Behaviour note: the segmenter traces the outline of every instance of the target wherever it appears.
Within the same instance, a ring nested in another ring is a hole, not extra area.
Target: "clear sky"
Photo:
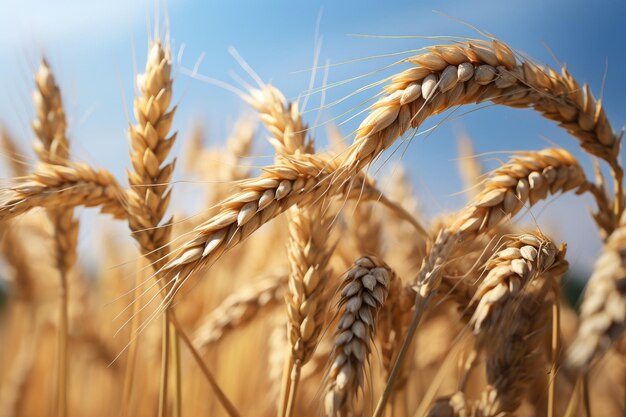
[[[233,45],[263,79],[270,81],[294,99],[307,89],[312,65],[316,24],[320,17],[319,34],[322,38],[320,64],[335,64],[365,57],[420,48],[438,42],[432,39],[401,39],[358,37],[351,34],[434,36],[446,35],[480,37],[476,31],[433,10],[438,10],[492,34],[538,60],[557,67],[556,56],[579,80],[588,81],[598,96],[604,80],[603,101],[615,129],[621,129],[626,119],[626,78],[622,75],[626,62],[622,41],[626,38],[626,1],[531,1],[241,1],[173,0],[159,8],[161,17],[167,16],[179,67],[193,68],[200,55],[204,54],[198,73],[236,85],[232,73],[252,82],[227,51]],[[0,119],[27,146],[33,138],[30,132],[32,76],[41,53],[47,54],[63,90],[75,159],[106,167],[122,179],[128,165],[127,110],[132,107],[133,76],[144,63],[149,27],[154,25],[155,2],[151,0],[55,0],[0,0]],[[579,151],[576,142],[552,123],[527,110],[467,107],[457,111],[432,133],[416,137],[402,156],[428,215],[457,208],[464,202],[456,169],[456,136],[465,131],[475,142],[477,153],[498,152],[481,157],[490,168],[507,156],[500,151],[544,148],[553,142],[574,152],[589,167],[589,159]],[[220,144],[237,117],[250,109],[231,93],[177,72],[174,96],[180,108],[174,126],[180,131],[179,147],[195,122],[201,120],[207,125],[210,144]],[[600,247],[596,231],[586,212],[592,207],[591,201],[566,196],[533,211],[541,226],[569,244],[570,261],[579,269],[588,270]],[[330,67],[327,81],[331,83],[377,70],[393,62],[397,56],[349,63]],[[377,93],[377,87],[335,106],[327,106],[320,115],[321,121],[337,118],[345,135],[355,128],[362,115],[348,122],[342,114]],[[331,103],[358,88],[381,79],[391,72],[384,71],[326,91],[326,103]],[[318,116],[320,95],[311,96],[305,118],[312,125]],[[255,156],[270,156],[270,148],[261,139],[255,148]],[[270,158],[258,158],[251,162],[260,166],[270,162]],[[177,190],[182,195],[193,187],[185,184]],[[422,131],[444,119],[440,118],[426,123]],[[316,129],[323,143],[324,128]],[[316,86],[321,85],[321,74],[317,74]],[[400,152],[390,159],[398,161]]]

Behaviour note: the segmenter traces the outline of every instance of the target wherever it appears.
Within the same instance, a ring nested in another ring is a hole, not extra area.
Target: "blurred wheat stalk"
[[[563,416],[618,415],[626,410],[622,335],[626,321],[626,224],[619,134],[614,133],[601,103],[563,68],[560,73],[520,57],[501,41],[471,41],[429,47],[427,52],[401,60],[408,68],[393,76],[346,148],[337,129],[328,130],[334,151],[319,151],[296,102],[289,102],[275,86],[262,83],[242,94],[268,132],[276,160],[255,178],[246,167],[256,130],[255,121],[247,117],[238,122],[224,149],[205,149],[200,129],[186,141],[185,166],[187,174],[206,183],[206,201],[218,203],[197,216],[176,223],[166,215],[170,205],[175,159],[167,161],[177,134],[170,133],[174,121],[172,65],[168,42],[155,40],[150,44],[145,71],[139,75],[130,136],[132,168],[125,188],[108,171],[71,160],[60,89],[45,58],[35,76],[33,132],[39,164],[31,171],[21,160],[23,152],[7,131],[2,131],[3,152],[14,179],[0,191],[2,250],[8,295],[1,322],[0,413],[5,416],[56,415],[97,415],[362,416]],[[598,168],[592,180],[565,148],[516,153],[494,172],[484,173],[467,140],[461,144],[461,172],[468,187],[468,204],[457,213],[446,213],[428,222],[420,213],[418,201],[400,167],[383,190],[363,171],[399,138],[417,128],[430,116],[459,105],[486,102],[532,109],[566,129],[588,153],[606,162],[612,175],[612,192]],[[538,230],[525,230],[513,221],[515,215],[541,201],[566,192],[591,195],[599,208],[592,214],[606,245],[590,279],[579,317],[562,295],[562,278],[567,270],[566,249]],[[102,235],[102,268],[96,272],[76,263],[79,224],[73,209],[90,206],[126,222],[144,260],[129,264],[126,248],[111,234]],[[117,298],[124,307],[115,311],[102,306]]]

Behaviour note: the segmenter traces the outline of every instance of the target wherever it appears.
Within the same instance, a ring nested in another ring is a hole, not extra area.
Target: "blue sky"
[[[303,69],[311,68],[316,22],[321,15],[319,30],[322,40],[320,63],[339,63],[359,58],[420,48],[437,42],[431,39],[400,39],[356,37],[350,34],[436,36],[441,35],[480,37],[475,30],[432,10],[435,9],[469,23],[496,36],[538,60],[558,67],[551,52],[580,80],[587,80],[598,95],[606,72],[603,101],[615,129],[620,129],[626,120],[626,79],[621,74],[626,62],[621,43],[626,37],[626,3],[621,1],[398,1],[394,2],[336,1],[216,1],[173,0],[159,7],[161,17],[167,15],[176,55],[185,45],[180,64],[191,69],[201,54],[205,55],[198,73],[234,84],[232,72],[251,82],[227,50],[233,45],[263,79],[272,82],[293,99],[306,90],[311,75]],[[143,66],[149,29],[154,23],[155,1],[107,0],[1,1],[0,8],[0,119],[27,147],[33,138],[28,125],[33,113],[30,102],[31,77],[41,53],[46,53],[63,88],[75,158],[111,169],[121,180],[128,165],[127,111],[132,105],[134,72]],[[464,199],[456,194],[462,189],[455,167],[457,133],[466,132],[474,140],[478,153],[544,148],[552,142],[570,149],[589,167],[589,161],[566,134],[531,111],[491,107],[468,113],[476,107],[462,108],[430,134],[416,137],[402,156],[428,214],[457,209]],[[218,145],[238,116],[250,109],[230,92],[178,73],[175,88],[179,112],[174,127],[179,130],[179,146],[195,122],[201,120],[207,127],[210,144]],[[542,227],[568,242],[571,262],[578,268],[588,270],[600,246],[593,224],[586,214],[592,202],[565,196],[533,212]],[[331,83],[379,69],[397,59],[390,57],[332,66],[327,77]],[[353,90],[390,74],[385,71],[326,92],[326,102],[333,102]],[[376,88],[360,96],[323,110],[321,120],[335,118],[377,92]],[[317,117],[320,95],[311,96],[305,117],[311,124]],[[482,157],[491,168],[506,155],[495,153]],[[256,156],[270,156],[269,147],[260,140],[255,149]],[[362,117],[340,126],[347,135]],[[259,157],[250,163],[264,165],[271,159]],[[182,194],[193,189],[193,185],[184,185],[177,191]],[[317,128],[317,134],[324,143],[324,128]],[[426,121],[425,129],[444,119]]]

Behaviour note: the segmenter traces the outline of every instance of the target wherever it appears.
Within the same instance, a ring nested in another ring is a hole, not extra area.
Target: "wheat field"
[[[429,47],[397,60],[391,76],[369,86],[372,100],[357,114],[358,128],[349,132],[330,122],[324,130],[303,109],[303,98],[290,99],[274,84],[257,78],[234,91],[251,111],[233,125],[231,136],[217,146],[206,146],[202,129],[178,138],[177,108],[185,106],[184,98],[174,100],[178,79],[176,53],[166,33],[148,39],[148,54],[139,65],[127,136],[130,160],[125,179],[75,156],[68,128],[65,88],[44,56],[31,77],[32,137],[19,139],[4,127],[0,133],[5,169],[12,174],[0,184],[0,251],[4,296],[0,310],[0,416],[215,416],[534,417],[618,416],[626,413],[626,356],[623,333],[626,323],[626,217],[620,148],[623,133],[609,122],[602,100],[564,66],[558,69],[535,61],[502,40],[491,37],[431,39]],[[568,146],[509,152],[496,169],[486,172],[469,139],[459,140],[459,173],[465,185],[465,207],[427,217],[400,157],[391,171],[373,172],[372,163],[386,164],[399,143],[411,140],[427,118],[478,103],[528,109],[560,127],[573,139]],[[564,194],[589,198],[596,205],[590,213],[604,245],[577,306],[564,278],[570,269],[566,244],[548,235],[549,225],[518,219]],[[201,212],[189,212],[184,198],[172,198],[174,172],[202,185],[202,194],[187,197],[204,202]],[[97,234],[100,270],[79,262],[81,229]],[[267,139],[272,148],[271,160],[263,166],[250,163],[255,141]],[[122,227],[99,230],[79,213],[86,207]],[[577,145],[596,163],[593,171],[571,152]],[[26,143],[32,138],[37,163],[25,163]],[[133,244],[120,243],[117,232],[131,237]]]

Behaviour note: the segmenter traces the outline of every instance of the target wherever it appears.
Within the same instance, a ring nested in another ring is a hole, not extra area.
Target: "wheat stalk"
[[[339,305],[345,307],[339,320],[335,338],[335,347],[331,356],[331,362],[324,403],[327,416],[346,416],[350,415],[354,398],[363,386],[365,381],[366,366],[376,330],[377,314],[385,303],[391,283],[395,278],[393,271],[383,262],[372,256],[359,258],[347,273],[341,286],[341,297]]]
[[[73,208],[64,208],[52,209],[48,208],[47,212],[54,229],[55,261],[60,277],[58,349],[57,400],[57,416],[67,416],[68,354],[67,348],[68,330],[68,282],[70,272],[76,260],[76,248],[78,236],[79,223],[74,217]],[[34,145],[35,150],[42,162],[66,166],[69,155],[69,145],[66,133],[66,120],[62,102],[60,90],[46,60],[42,59],[39,69],[35,76],[36,88],[33,95],[36,117],[32,123],[32,127],[38,139]]]
[[[157,270],[166,262],[171,229],[171,220],[162,221],[169,204],[171,193],[169,185],[175,162],[165,163],[176,138],[176,132],[168,137],[176,108],[169,110],[172,95],[171,60],[169,47],[156,40],[150,45],[144,73],[137,75],[137,86],[139,93],[134,102],[134,111],[137,124],[130,127],[131,159],[133,170],[128,172],[128,179],[130,186],[128,193],[129,212],[128,223],[134,239],[138,242],[141,252]],[[170,350],[168,314],[163,319],[162,367],[158,416],[164,416],[167,405],[168,373]],[[175,389],[178,394],[180,361],[175,361],[176,372]],[[175,395],[175,405],[176,415],[180,415],[180,395]],[[178,344],[177,337],[172,343]],[[167,283],[160,282],[161,287]]]
[[[586,151],[607,161],[612,168],[615,179],[614,211],[620,214],[623,208],[623,193],[621,187],[623,172],[619,160],[620,137],[614,134],[601,102],[595,100],[587,85],[582,88],[564,67],[561,75],[548,67],[541,67],[524,58],[520,63],[511,49],[502,42],[471,41],[466,43],[432,46],[427,53],[407,58],[402,62],[411,63],[412,67],[392,77],[391,82],[384,90],[384,96],[371,106],[372,111],[359,127],[345,165],[350,170],[358,170],[372,161],[410,128],[417,128],[430,116],[444,111],[453,106],[489,100],[502,105],[533,108],[549,119],[557,121],[561,126],[578,139]]]
[[[19,326],[29,337],[20,339],[16,354],[9,365],[8,363],[6,378],[0,389],[0,416],[9,417],[21,414],[21,404],[24,400],[27,385],[32,373],[36,356],[36,348],[40,339],[41,327],[37,315],[37,311],[31,307],[36,301],[37,279],[40,272],[34,266],[27,249],[27,244],[33,244],[32,233],[26,234],[26,227],[18,227],[17,222],[9,222],[2,232],[1,251],[8,268],[6,279],[11,294],[10,301],[15,307],[15,318],[19,319]],[[31,225],[37,230],[39,225],[35,223]]]
[[[393,368],[394,362],[402,347],[403,337],[410,322],[412,309],[414,305],[415,294],[409,285],[404,285],[399,278],[391,281],[389,288],[387,300],[380,312],[377,322],[377,339],[380,344],[382,365],[385,376],[385,381],[390,375]],[[403,367],[402,371],[394,383],[394,391],[391,395],[406,394],[406,388],[412,368],[413,364],[410,362]],[[395,398],[392,398],[391,404],[395,404]]]

